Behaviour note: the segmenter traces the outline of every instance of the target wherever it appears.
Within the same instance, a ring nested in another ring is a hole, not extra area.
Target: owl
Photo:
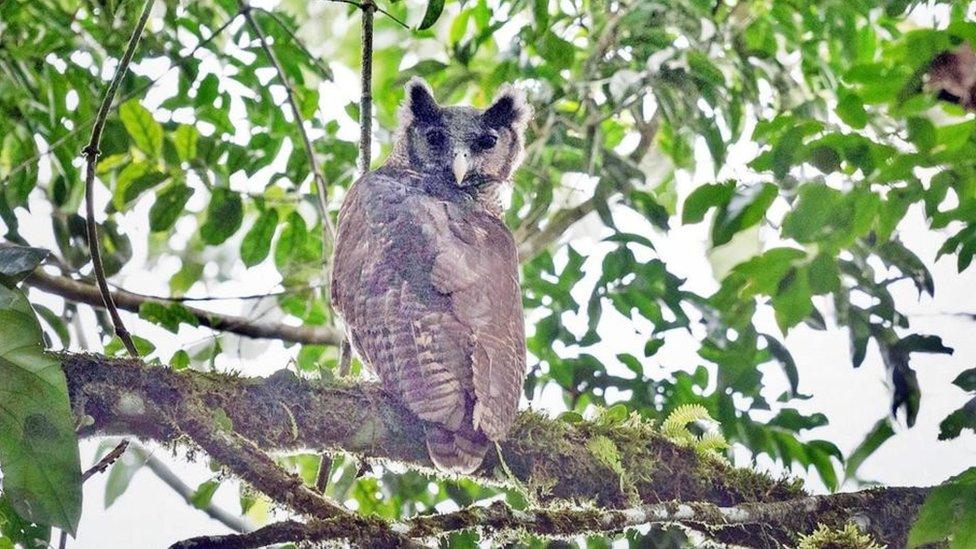
[[[513,422],[525,375],[525,345],[516,246],[512,235],[503,222],[498,193],[520,163],[524,150],[523,134],[531,112],[521,91],[505,87],[488,109],[438,105],[428,85],[418,78],[408,82],[391,153],[384,166],[361,177],[350,189],[339,212],[332,278],[332,300],[345,325],[353,348],[390,393],[424,424],[428,453],[438,469],[468,474],[480,465],[490,444],[505,438]]]

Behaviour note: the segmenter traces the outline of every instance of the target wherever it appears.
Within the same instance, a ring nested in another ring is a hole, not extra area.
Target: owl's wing
[[[524,323],[518,277],[518,263],[516,245],[511,234],[501,221],[491,215],[465,216],[454,220],[442,210],[433,208],[428,213],[435,222],[430,226],[447,228],[430,235],[436,254],[431,274],[432,283],[437,290],[449,296],[454,315],[472,333],[471,369],[475,400],[472,423],[491,440],[500,440],[505,437],[514,419],[525,373]]]
[[[342,315],[357,351],[390,391],[398,395],[407,407],[422,419],[438,423],[452,430],[458,429],[465,418],[467,405],[465,396],[470,383],[467,363],[470,352],[470,330],[455,318],[448,298],[434,290],[430,280],[434,257],[427,235],[437,229],[423,225],[430,220],[418,218],[425,197],[393,178],[373,172],[367,175],[353,186],[341,209],[333,267],[332,295],[334,305]]]

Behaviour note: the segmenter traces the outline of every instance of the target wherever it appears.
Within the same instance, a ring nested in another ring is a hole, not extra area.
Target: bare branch
[[[189,503],[196,491],[186,484],[161,460],[144,447],[138,444],[132,444],[130,448],[157,477]],[[244,519],[217,506],[212,501],[200,510],[236,532],[248,532],[254,530]]]
[[[328,248],[328,242],[335,239],[335,231],[328,210],[328,197],[327,184],[318,164],[311,141],[308,135],[302,115],[295,98],[294,88],[260,26],[253,16],[251,7],[243,0],[239,0],[240,9],[249,27],[257,38],[269,61],[275,70],[280,81],[286,92],[286,99],[294,118],[315,183],[318,197],[318,205],[323,222],[323,226],[326,230],[325,238],[323,242],[324,249]]]
[[[382,13],[398,24],[402,27],[407,29],[411,28],[407,24],[386,10],[374,4],[373,9]],[[365,10],[365,4],[351,0],[327,0],[333,2],[346,4],[355,6],[361,10]]]
[[[329,326],[290,326],[278,323],[269,323],[250,320],[242,317],[213,312],[185,305],[186,310],[196,318],[200,325],[218,331],[223,331],[254,338],[272,339],[307,344],[338,345],[343,336],[336,328]],[[25,280],[27,284],[42,291],[62,297],[67,300],[97,307],[104,307],[99,291],[95,286],[66,277],[47,274],[43,270],[38,270]],[[110,292],[118,309],[134,312],[138,312],[142,303],[155,302],[168,306],[170,302],[121,290]]]
[[[360,116],[360,155],[359,162],[360,173],[364,174],[369,171],[371,156],[372,104],[372,65],[373,43],[373,24],[374,12],[377,8],[373,0],[365,0],[361,7],[362,17],[361,44],[362,48],[361,85]]]
[[[81,477],[81,482],[83,483],[96,474],[101,473],[117,460],[125,451],[129,444],[128,440],[123,439],[107,454],[94,465],[90,468],[84,471]],[[59,543],[59,549],[63,549],[66,547],[68,534],[67,531],[62,530],[60,534]]]
[[[90,141],[83,151],[87,162],[85,185],[86,225],[88,245],[91,257],[94,275],[105,307],[111,318],[116,334],[132,357],[139,357],[137,349],[117,310],[108,286],[101,258],[98,231],[94,211],[94,184],[96,165],[100,152],[98,148],[107,117],[117,91],[132,59],[152,9],[155,0],[146,0],[139,18],[132,32],[126,49],[117,67],[113,78],[102,99],[94,124]]]
[[[529,261],[554,242],[572,226],[586,216],[596,210],[597,200],[602,200],[603,196],[594,195],[577,206],[559,211],[552,215],[544,228],[536,232],[526,234],[525,239],[518,245],[519,258],[521,262]]]
[[[163,415],[181,432],[190,438],[214,459],[243,480],[272,499],[311,519],[341,519],[343,525],[355,532],[362,538],[381,546],[409,546],[406,539],[392,531],[382,519],[361,517],[330,501],[307,485],[296,475],[285,470],[252,442],[234,431],[223,428],[216,424],[212,416],[212,409],[195,395],[183,395],[181,405],[161,410]]]
[[[322,74],[331,74],[331,70],[327,66],[323,64],[321,60],[312,53],[303,42],[299,39],[294,30],[273,11],[263,8],[252,8],[260,11],[269,17],[282,29],[304,54],[317,68]]]
[[[107,454],[97,463],[87,470],[82,473],[82,482],[84,482],[96,474],[103,472],[123,454],[129,445],[129,440],[122,440]]]

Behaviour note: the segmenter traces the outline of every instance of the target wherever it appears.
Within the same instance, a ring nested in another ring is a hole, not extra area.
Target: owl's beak
[[[452,167],[453,173],[456,179],[456,183],[460,186],[462,182],[467,174],[469,166],[468,159],[468,153],[465,151],[459,151],[455,153]]]

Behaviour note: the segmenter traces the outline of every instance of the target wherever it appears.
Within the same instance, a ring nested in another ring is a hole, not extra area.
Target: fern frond
[[[714,422],[704,406],[697,404],[685,404],[674,409],[665,420],[661,427],[662,433],[667,437],[677,441],[678,440],[689,442],[695,438],[687,428],[687,425],[693,422],[706,420]]]

